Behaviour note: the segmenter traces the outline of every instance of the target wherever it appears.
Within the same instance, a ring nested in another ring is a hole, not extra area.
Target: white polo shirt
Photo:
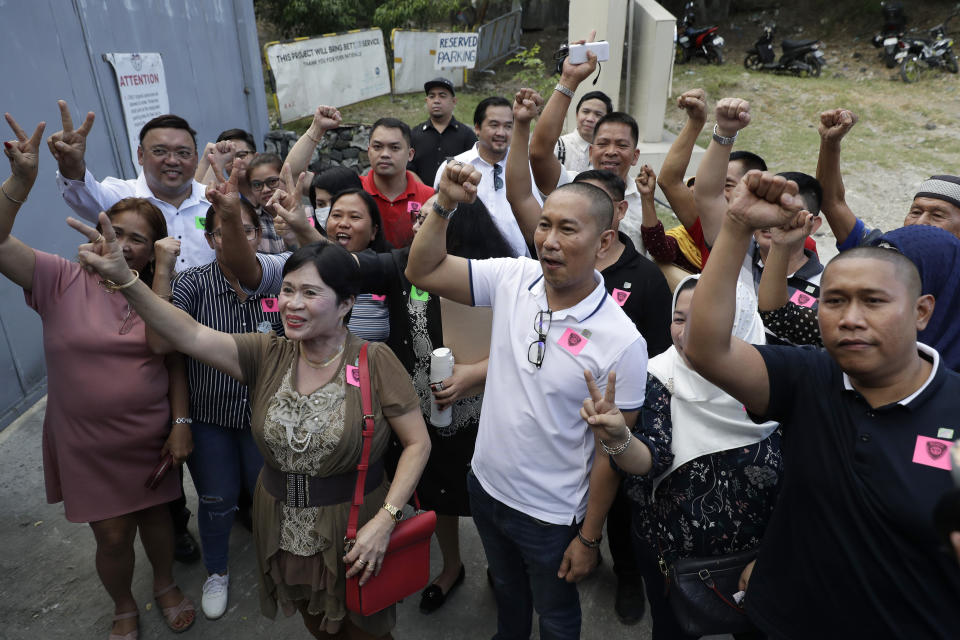
[[[546,338],[546,349],[540,370],[528,360],[528,348],[539,338],[533,324],[537,313],[548,309],[540,262],[523,257],[468,261],[473,305],[493,307],[492,339],[484,399],[472,467],[483,488],[495,499],[534,518],[563,526],[582,519],[586,511],[589,477],[594,455],[593,433],[578,413],[588,393],[582,371],[589,370],[603,390],[610,371],[617,371],[617,406],[626,411],[641,408],[645,393],[647,353],[645,341],[619,306],[607,295],[600,272],[594,271],[596,288],[572,309],[554,310]]]
[[[57,172],[57,183],[64,200],[77,215],[96,224],[99,211],[105,211],[122,199],[129,197],[145,198],[160,209],[165,219],[169,236],[181,241],[181,249],[176,266],[177,271],[208,264],[216,258],[205,238],[204,219],[210,205],[205,198],[205,186],[195,180],[192,181],[190,194],[178,208],[155,197],[149,187],[142,171],[137,179],[124,180],[109,176],[99,183],[88,169],[82,181],[67,179]]]

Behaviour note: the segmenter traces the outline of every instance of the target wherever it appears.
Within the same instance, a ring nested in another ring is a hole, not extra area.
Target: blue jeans
[[[557,640],[576,639],[580,637],[581,611],[577,586],[557,577],[564,553],[577,531],[576,524],[556,525],[541,521],[501,503],[487,494],[471,470],[467,479],[471,511],[485,551],[498,608],[498,630],[493,640],[528,640],[531,634],[533,608],[538,612],[540,640]]]
[[[204,563],[208,573],[226,574],[230,533],[233,523],[241,486],[245,485],[252,496],[258,476],[263,465],[263,459],[253,440],[250,428],[239,430],[206,423],[194,422],[192,426],[194,449],[187,461],[197,492],[199,501],[198,524]]]

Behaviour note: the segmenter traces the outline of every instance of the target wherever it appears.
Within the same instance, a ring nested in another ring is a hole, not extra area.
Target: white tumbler
[[[437,388],[439,390],[438,384],[453,374],[454,358],[452,351],[448,348],[443,347],[434,350],[431,355],[431,364],[429,377],[431,389]],[[441,411],[431,393],[431,410],[430,421],[433,426],[440,427],[450,426],[452,419],[452,405]]]

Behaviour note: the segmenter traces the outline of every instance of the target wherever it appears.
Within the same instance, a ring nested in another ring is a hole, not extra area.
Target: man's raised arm
[[[717,138],[735,138],[740,130],[750,123],[750,107],[747,101],[737,98],[724,98],[717,103],[715,108],[716,120],[716,134],[710,143],[697,171],[694,193],[705,240],[708,246],[713,245],[724,219],[727,203],[724,191],[731,149],[734,142],[721,143]]]
[[[460,303],[469,305],[473,304],[468,260],[446,254],[446,234],[449,218],[459,202],[472,202],[476,199],[477,187],[482,174],[471,165],[455,161],[443,166],[436,203],[436,207],[432,207],[426,219],[415,236],[411,247],[405,274],[408,280],[417,287],[431,293]]]
[[[516,94],[513,106],[514,122],[511,141],[506,163],[505,178],[506,196],[525,240],[528,244],[532,244],[533,238],[540,216],[542,208],[533,193],[530,173],[528,152],[531,121],[536,117],[543,100],[533,89],[523,88]]]
[[[677,106],[687,112],[687,120],[682,130],[671,146],[662,166],[657,182],[667,199],[674,213],[684,227],[689,229],[696,221],[699,214],[693,193],[683,182],[696,141],[706,121],[706,111],[707,107],[704,89],[693,89],[682,94],[677,101]]]
[[[821,209],[835,237],[838,246],[844,243],[856,225],[856,217],[845,201],[845,189],[840,168],[841,141],[859,119],[852,111],[841,109],[834,109],[821,113],[818,128],[821,140],[816,175],[823,189],[823,196]]]
[[[750,171],[737,186],[710,257],[695,289],[687,325],[684,353],[696,371],[738,400],[754,415],[764,415],[770,403],[770,386],[765,362],[756,347],[732,336],[736,304],[736,289],[739,272],[755,228],[803,225],[810,214],[802,210],[804,202],[796,196],[798,189],[796,183],[772,174]]]
[[[543,111],[531,138],[529,151],[531,168],[537,188],[545,195],[549,195],[557,186],[563,166],[553,153],[558,140],[562,134],[563,121],[570,106],[573,96],[581,82],[590,76],[597,66],[596,54],[587,51],[587,62],[576,65],[570,63],[569,57],[563,61],[561,77],[558,86],[551,95]],[[593,41],[596,32],[591,32],[589,41]]]
[[[288,153],[284,163],[290,166],[292,175],[297,176],[302,172],[306,171],[315,148],[319,145],[326,131],[339,127],[342,120],[341,114],[336,108],[331,106],[322,105],[317,107],[311,123],[308,129],[297,141]]]

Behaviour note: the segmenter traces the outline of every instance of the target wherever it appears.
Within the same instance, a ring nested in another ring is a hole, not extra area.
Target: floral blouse
[[[647,476],[624,474],[624,489],[633,503],[633,522],[635,534],[644,538],[655,555],[660,554],[670,564],[680,558],[723,555],[758,548],[779,492],[783,466],[780,449],[781,433],[779,429],[762,441],[750,445],[699,457],[676,469],[660,483],[654,495],[653,479],[664,473],[674,461],[671,453],[672,427],[669,390],[657,379],[648,374],[646,399],[633,434],[651,448],[653,455],[653,468]]]

